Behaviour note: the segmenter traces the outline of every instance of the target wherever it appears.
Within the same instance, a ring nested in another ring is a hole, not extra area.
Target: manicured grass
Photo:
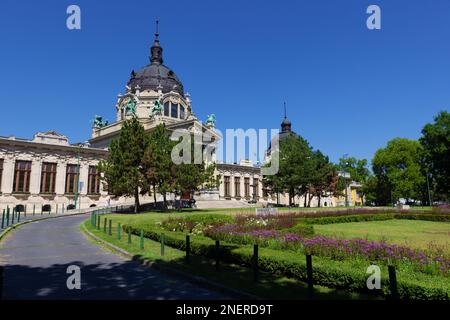
[[[227,264],[221,263],[220,270],[216,272],[213,260],[200,256],[191,256],[190,262],[186,264],[184,251],[165,246],[165,254],[161,257],[161,243],[148,239],[144,239],[144,250],[140,249],[139,236],[131,235],[132,243],[128,244],[126,232],[121,231],[121,240],[117,240],[117,222],[121,221],[121,225],[138,221],[142,224],[152,224],[165,219],[169,216],[179,216],[185,214],[169,214],[153,213],[141,215],[110,215],[102,217],[102,227],[100,231],[92,227],[89,219],[83,222],[87,229],[97,236],[111,243],[124,249],[134,255],[156,262],[162,267],[168,266],[188,273],[206,278],[223,285],[264,298],[273,299],[308,299],[308,293],[306,283],[282,276],[278,276],[267,272],[260,272],[258,283],[253,282],[253,274],[251,269],[234,264]],[[319,286],[314,286],[314,298],[319,299],[373,299],[373,297],[356,293],[351,293]],[[113,220],[112,236],[103,232],[103,217]]]
[[[340,223],[321,225],[314,225],[315,233],[320,235],[348,238],[366,238],[370,240],[385,240],[390,243],[395,243],[415,248],[427,249],[431,243],[444,248],[448,252],[450,249],[450,223],[416,220],[401,220],[391,219],[393,220],[379,221]]]

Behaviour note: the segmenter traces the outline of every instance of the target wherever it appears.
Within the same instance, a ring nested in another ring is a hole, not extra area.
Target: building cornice
[[[108,151],[103,149],[86,147],[82,147],[71,145],[62,145],[36,142],[28,140],[13,138],[15,139],[0,137],[0,147],[4,146],[9,147],[19,147],[36,149],[43,150],[56,150],[66,152],[80,152],[80,154],[91,154],[101,156],[108,156]]]

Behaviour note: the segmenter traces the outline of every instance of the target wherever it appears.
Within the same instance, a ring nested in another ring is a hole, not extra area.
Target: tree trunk
[[[134,213],[138,213],[139,211],[139,189],[137,186],[135,189],[134,196],[135,200],[135,204]]]
[[[156,196],[156,186],[157,185],[153,184],[153,192],[154,196],[155,210],[156,208],[157,199]]]
[[[309,194],[308,195],[308,207],[312,206],[311,205],[311,201],[313,197],[313,195]]]
[[[307,205],[307,193],[305,193],[304,196],[304,207],[308,206]]]
[[[277,205],[279,205],[279,192],[277,192]]]
[[[321,205],[321,194],[319,194],[318,197],[318,206],[320,209]]]

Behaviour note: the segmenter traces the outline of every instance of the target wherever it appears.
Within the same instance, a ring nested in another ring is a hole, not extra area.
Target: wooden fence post
[[[161,256],[164,256],[164,233],[162,233],[160,237],[161,247]]]
[[[186,235],[186,262],[189,262],[190,260],[190,236],[188,235]]]
[[[391,295],[391,299],[396,300],[400,299],[399,298],[397,283],[396,275],[396,271],[394,266],[393,265],[389,265],[388,267],[389,275],[389,282]]]
[[[258,246],[256,243],[253,248],[253,265],[254,281],[257,282],[258,280]]]
[[[221,241],[217,240],[215,242],[215,266],[217,272],[219,269],[220,252],[220,242]]]
[[[306,256],[307,280],[308,294],[310,298],[313,296],[313,279],[312,260],[312,256],[308,254]]]

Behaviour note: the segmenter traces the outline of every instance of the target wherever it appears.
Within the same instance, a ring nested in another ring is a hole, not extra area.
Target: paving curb
[[[50,219],[67,217],[72,216],[83,215],[87,213],[75,213],[73,214],[67,214],[63,215],[46,217],[30,220],[23,221],[10,226],[3,230],[0,234],[0,243],[2,240],[6,235],[7,234],[13,230],[25,224],[31,223],[34,222],[46,220]]]
[[[261,298],[251,294],[238,291],[202,277],[193,275],[183,271],[177,270],[177,269],[165,266],[161,266],[158,262],[149,260],[132,254],[125,250],[102,239],[98,237],[89,231],[86,227],[83,222],[81,226],[83,232],[96,241],[100,242],[111,250],[116,251],[125,256],[135,261],[139,262],[143,265],[150,268],[154,268],[161,272],[181,277],[187,280],[192,283],[201,285],[204,287],[228,294],[232,296],[237,299],[254,300],[261,300]]]

